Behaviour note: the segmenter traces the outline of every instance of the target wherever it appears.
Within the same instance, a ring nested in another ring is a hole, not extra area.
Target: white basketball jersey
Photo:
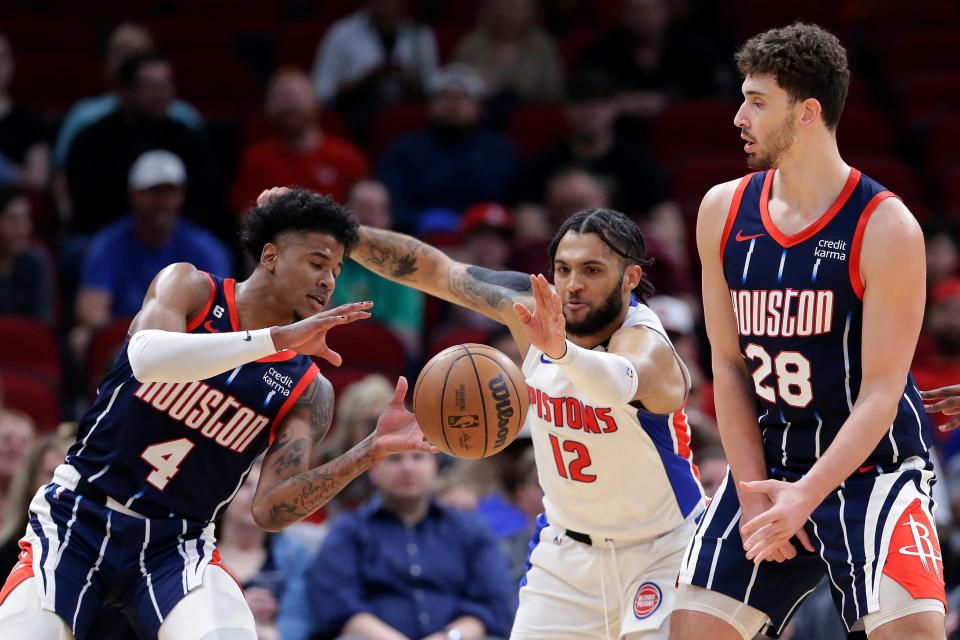
[[[521,367],[529,389],[530,404],[527,417],[533,442],[540,483],[544,491],[544,507],[549,522],[563,528],[589,534],[595,538],[634,539],[660,535],[680,525],[688,515],[703,504],[704,497],[691,459],[690,432],[683,409],[668,415],[650,413],[630,404],[605,407],[591,405],[562,373],[561,368],[546,359],[541,351],[531,346]],[[659,320],[650,307],[633,300],[621,327],[642,325],[668,338]],[[594,348],[605,352],[604,345]]]

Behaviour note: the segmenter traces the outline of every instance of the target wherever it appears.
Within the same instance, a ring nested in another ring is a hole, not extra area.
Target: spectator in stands
[[[516,153],[512,143],[501,134],[481,127],[482,111],[481,101],[485,92],[483,81],[475,70],[463,64],[451,64],[438,71],[431,86],[430,125],[427,130],[407,134],[394,141],[385,152],[378,166],[378,175],[388,188],[393,199],[398,228],[405,231],[417,230],[417,214],[428,208],[439,207],[461,212],[474,202],[503,201],[510,187],[516,164]]]
[[[717,444],[712,444],[699,450],[695,456],[695,463],[699,471],[700,480],[707,497],[713,497],[721,484],[727,476],[728,464],[722,447]]]
[[[14,190],[0,189],[0,313],[28,316],[48,326],[53,320],[54,281],[49,257],[40,249],[31,245],[32,225],[30,200],[22,193]]]
[[[374,300],[377,309],[375,318],[394,333],[404,345],[407,354],[411,357],[419,357],[421,334],[423,329],[424,297],[422,293],[411,288],[390,281],[364,268],[352,261],[346,261],[338,278],[334,295],[334,304],[340,304],[362,300]],[[390,195],[382,183],[372,180],[364,180],[355,184],[350,192],[347,206],[357,217],[361,224],[389,230],[392,226]]]
[[[622,113],[638,118],[649,118],[658,114],[676,97],[697,97],[712,94],[717,88],[716,73],[713,61],[720,59],[711,46],[709,33],[688,33],[674,21],[669,0],[621,0],[621,12],[617,28],[591,46],[584,54],[580,67],[592,70],[601,70],[612,75],[619,97],[618,103]]]
[[[928,290],[932,290],[937,284],[946,279],[960,274],[960,241],[958,241],[958,230],[956,224],[948,221],[932,220],[924,223],[923,227],[926,249],[927,278]]]
[[[65,166],[71,145],[78,132],[102,118],[116,111],[119,105],[119,71],[123,63],[135,56],[151,52],[155,46],[148,31],[138,24],[124,22],[115,27],[108,39],[105,60],[105,77],[112,90],[99,96],[84,98],[73,105],[61,123],[56,141],[54,153],[54,166],[59,169]],[[203,126],[202,118],[194,108],[182,100],[174,99],[167,104],[167,116],[192,129],[201,130]]]
[[[492,536],[477,518],[440,505],[432,498],[431,489],[437,473],[437,458],[431,455],[413,452],[394,455],[376,464],[368,473],[379,495],[356,512],[345,514],[334,523],[312,567],[307,572],[308,592],[318,631],[322,637],[355,636],[384,639],[421,638],[440,640],[453,637],[476,640],[489,636],[505,636],[509,630],[515,587],[507,578],[504,559]]]
[[[606,184],[611,194],[611,206],[631,216],[643,215],[668,198],[666,178],[642,147],[616,134],[615,128],[618,112],[614,85],[601,70],[578,74],[571,78],[567,87],[566,111],[570,129],[567,138],[545,153],[529,162],[523,169],[517,196],[520,200],[536,202],[542,201],[546,184],[551,176],[564,169],[579,168],[586,170]]]
[[[365,7],[333,24],[320,43],[312,71],[314,91],[321,102],[335,106],[351,124],[357,139],[373,118],[384,106],[420,96],[437,68],[437,48],[432,29],[406,18],[404,0],[366,0]]]
[[[589,172],[581,169],[566,169],[559,172],[551,177],[547,183],[546,188],[545,204],[552,224],[557,227],[565,220],[577,212],[584,209],[610,207],[610,195],[607,187]]]
[[[128,209],[127,176],[135,159],[149,149],[167,149],[179,156],[186,166],[190,179],[186,194],[186,209],[197,215],[209,216],[209,221],[216,222],[219,212],[215,207],[212,180],[213,161],[204,135],[170,118],[168,114],[175,90],[171,66],[167,61],[152,54],[141,54],[123,62],[118,72],[119,108],[78,133],[70,149],[66,164],[66,175],[74,213],[74,230],[83,233],[91,233],[114,221]]]
[[[16,562],[20,552],[18,543],[26,530],[29,504],[40,487],[50,482],[56,467],[63,463],[71,441],[57,435],[48,435],[37,440],[25,457],[18,471],[10,484],[0,532],[0,572],[7,572]]]
[[[952,277],[943,280],[932,289],[929,296],[924,332],[929,337],[932,348],[917,353],[912,369],[918,387],[927,390],[953,385],[960,382],[960,278]],[[934,435],[942,441],[949,438],[951,442],[947,458],[960,448],[960,440],[955,434],[960,432],[945,434],[934,428]],[[931,418],[935,425],[945,424],[953,417],[935,413]]]
[[[256,621],[257,635],[260,640],[276,640],[307,636],[311,623],[309,616],[295,614],[295,603],[304,599],[304,572],[308,565],[304,560],[307,552],[286,532],[268,534],[253,521],[252,504],[260,474],[260,464],[255,464],[223,516],[218,528],[217,547],[224,562],[243,589],[244,595]]]
[[[222,244],[210,233],[182,218],[181,211],[188,174],[182,161],[172,152],[159,149],[146,152],[136,159],[129,172],[128,184],[131,206],[131,213],[97,233],[91,241],[84,261],[76,304],[76,326],[71,337],[71,342],[77,357],[81,359],[94,332],[114,318],[135,315],[151,281],[160,270],[174,262],[189,262],[201,269],[224,277],[230,273],[228,254]]]
[[[33,446],[36,436],[36,426],[34,420],[25,413],[16,409],[6,408],[0,410],[0,514],[5,514],[7,501],[10,494],[12,482],[20,471],[28,454]]]
[[[38,117],[13,101],[9,91],[14,69],[14,59],[11,45],[6,35],[0,34],[0,187],[7,188],[13,187],[37,190],[46,188],[49,178],[49,149],[42,124]]]
[[[298,70],[288,68],[275,72],[267,92],[265,110],[272,127],[272,136],[253,143],[244,151],[230,197],[232,211],[239,213],[252,206],[261,190],[278,185],[297,185],[332,197],[343,203],[352,184],[370,174],[370,164],[363,151],[350,142],[320,129],[318,108],[308,77]]]
[[[472,66],[481,74],[491,94],[508,94],[525,101],[544,101],[556,99],[560,94],[562,87],[562,64],[556,47],[550,35],[538,25],[535,0],[488,0],[480,16],[478,28],[463,39],[457,48],[453,60]]]

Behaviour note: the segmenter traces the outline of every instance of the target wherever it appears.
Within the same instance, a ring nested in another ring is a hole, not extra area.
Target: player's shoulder
[[[864,250],[868,250],[871,245],[879,247],[882,251],[893,250],[902,242],[916,241],[922,243],[922,230],[919,223],[904,202],[899,197],[885,197],[877,202],[874,208],[865,212],[867,217],[863,234],[863,242]]]
[[[214,285],[211,276],[190,263],[184,262],[177,262],[164,267],[156,276],[151,286],[159,296],[174,296],[183,297],[190,301],[196,301],[198,306],[203,304],[213,292]]]
[[[730,215],[730,210],[739,187],[750,175],[717,184],[710,188],[702,199],[697,218],[697,233],[698,243],[702,245],[708,244],[712,245],[719,244],[725,226]]]

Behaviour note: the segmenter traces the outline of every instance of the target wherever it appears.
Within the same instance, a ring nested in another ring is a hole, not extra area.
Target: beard
[[[594,335],[604,329],[619,316],[623,309],[624,304],[620,287],[616,286],[600,306],[591,310],[581,321],[573,321],[565,316],[566,324],[566,331],[569,335],[581,337]]]
[[[774,168],[778,165],[783,155],[793,143],[796,133],[796,127],[788,114],[783,123],[772,135],[768,149],[764,152],[755,152],[747,155],[747,164],[750,169],[757,171],[762,171]]]

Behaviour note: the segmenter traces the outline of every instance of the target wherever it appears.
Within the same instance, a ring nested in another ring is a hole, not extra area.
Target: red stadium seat
[[[560,52],[565,68],[569,71],[575,68],[591,45],[592,45],[604,31],[594,27],[582,27],[573,30],[562,38],[558,44]]]
[[[433,29],[437,47],[438,56],[440,64],[445,64],[451,61],[461,40],[471,31],[470,25],[452,24],[436,25]]]
[[[61,363],[59,349],[52,333],[44,326],[29,318],[11,315],[0,315],[0,367],[6,371],[25,374],[35,377],[54,389],[58,389],[61,379]]]
[[[740,178],[750,172],[746,164],[745,155],[736,153],[720,154],[715,153],[699,155],[680,164],[673,173],[672,180],[674,198],[688,215],[695,215],[703,197],[710,188],[717,184]]]
[[[736,36],[737,41],[742,41],[768,29],[787,25],[797,20],[819,24],[828,28],[836,23],[835,17],[837,12],[822,0],[808,0],[802,3],[790,3],[770,2],[766,0],[737,0],[739,1],[719,4],[727,18],[727,22]]]
[[[899,77],[917,71],[947,70],[960,68],[960,50],[955,46],[960,35],[960,28],[942,27],[941,26],[907,31],[901,29],[886,35],[878,46],[882,47],[885,67],[890,76]]]
[[[290,65],[306,70],[311,69],[319,46],[326,32],[332,23],[330,20],[314,20],[310,21],[302,21],[282,27],[277,35],[275,50],[277,64],[281,66]]]
[[[371,127],[369,144],[371,156],[376,158],[387,148],[394,138],[404,133],[423,129],[428,124],[428,110],[425,104],[417,102],[399,104],[389,107],[378,115]]]
[[[426,354],[426,361],[445,349],[457,345],[467,343],[476,343],[483,344],[487,343],[490,333],[487,329],[467,327],[469,328],[455,328],[435,335],[430,344]]]
[[[939,172],[942,167],[960,163],[960,114],[948,114],[938,119],[930,126],[927,136],[927,145],[925,159],[925,168],[931,172]]]
[[[651,127],[649,146],[655,160],[662,165],[677,165],[705,153],[735,153],[743,143],[739,137],[739,130],[732,124],[739,105],[725,100],[704,100],[700,101],[683,101],[674,103],[658,116]]]
[[[229,52],[233,44],[231,32],[225,28],[223,22],[209,19],[190,17],[169,17],[165,18],[156,18],[145,22],[144,26],[154,38],[158,50],[165,56],[183,54],[190,52]]]
[[[839,146],[845,153],[864,154],[870,153],[885,154],[896,154],[897,142],[897,134],[891,121],[885,114],[876,109],[861,105],[852,104],[846,106],[842,115],[838,129],[838,138]]]
[[[550,148],[560,142],[569,131],[569,122],[562,106],[556,103],[539,103],[522,106],[515,110],[510,116],[506,126],[506,134],[515,143],[520,159],[526,159],[534,156]]]
[[[926,0],[920,4],[905,2],[901,0],[881,0],[863,3],[873,9],[867,19],[869,30],[873,35],[872,40],[879,41],[895,32],[910,28],[929,27],[956,26],[960,25],[960,6],[953,0]]]
[[[443,2],[438,4],[441,8],[441,14],[443,22],[472,27],[476,24],[481,11],[487,0],[457,0],[454,2]]]
[[[95,395],[95,391],[101,380],[109,370],[119,350],[126,338],[132,318],[126,317],[114,320],[104,327],[97,331],[88,347],[84,369],[86,377],[86,386],[91,395]]]
[[[61,415],[59,399],[54,389],[40,381],[28,376],[18,374],[3,369],[0,373],[0,379],[4,392],[4,403],[8,407],[22,411],[29,415],[37,424],[39,431],[53,431],[61,420]]]
[[[359,368],[344,367],[339,368],[331,365],[325,361],[318,361],[317,363],[322,373],[330,382],[334,390],[335,398],[339,398],[346,387],[364,378],[369,375],[382,372]],[[412,397],[412,393],[413,381],[408,381],[410,385],[410,390],[408,393],[408,398]],[[391,380],[392,384],[396,382],[395,378]]]
[[[96,41],[92,30],[78,28],[76,22],[66,18],[25,15],[5,17],[0,24],[0,29],[10,40],[16,58],[27,55],[40,54],[85,52],[92,55],[96,52]],[[19,66],[19,60],[15,61]]]
[[[327,341],[330,348],[339,353],[343,359],[343,367],[353,369],[366,369],[395,377],[402,374],[405,369],[405,355],[402,343],[390,330],[376,322],[368,319],[337,327],[328,334]]]
[[[259,84],[251,70],[232,56],[224,54],[205,53],[201,55],[194,53],[170,57],[175,73],[175,78],[179,95],[197,106],[207,117],[218,118],[230,118],[242,115],[255,108],[259,103],[262,91]]]
[[[943,205],[943,213],[955,220],[960,220],[960,162],[942,168],[938,173]]]
[[[65,52],[60,54],[52,53],[41,53],[17,56],[11,92],[18,100],[29,106],[48,113],[62,114],[78,99],[100,93],[104,88],[104,74],[102,64],[92,54],[88,56]]]
[[[893,86],[899,97],[900,110],[911,125],[922,125],[931,122],[944,115],[955,113],[960,109],[960,68],[951,70],[915,71],[893,80]]]
[[[848,163],[884,186],[902,198],[905,204],[909,207],[914,203],[922,203],[925,198],[916,175],[905,163],[892,156],[868,155],[858,155],[852,154],[846,158]]]

